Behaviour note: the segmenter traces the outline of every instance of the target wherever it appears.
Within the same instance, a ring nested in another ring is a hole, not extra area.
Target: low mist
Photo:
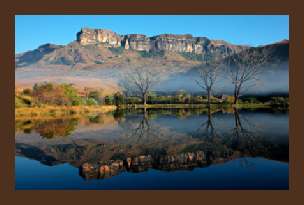
[[[248,84],[244,84],[242,94],[265,95],[275,93],[289,93],[289,79],[288,62],[273,66],[263,68],[263,72],[257,76],[258,80],[253,82],[248,82]],[[196,80],[199,80],[199,74],[197,70],[196,71],[192,71],[188,72],[175,74],[169,77],[164,81],[158,84],[155,88],[158,91],[164,91],[173,92],[179,90],[184,90],[188,92],[203,92],[202,88],[197,85]],[[232,82],[229,78],[225,72],[221,72],[216,81],[213,91],[215,95],[227,94],[231,95],[233,92],[233,86]]]
[[[19,69],[15,71],[15,75],[16,85],[32,85],[39,82],[48,81],[63,83],[72,83],[78,86],[98,87],[109,88],[107,87],[117,88],[124,75],[125,69],[110,68],[108,69],[78,70],[58,68],[53,67],[48,69],[41,69],[33,68]],[[241,91],[242,95],[246,94],[261,95],[265,95],[275,93],[289,93],[289,80],[288,61],[279,65],[274,65],[263,68],[263,72],[258,76],[258,80],[253,87],[252,84],[244,85],[244,89]],[[192,93],[204,91],[197,84],[196,82],[199,78],[199,74],[197,69],[191,69],[181,72],[179,71],[174,73],[170,72],[162,72],[162,79],[153,89],[154,91],[171,92],[182,90]],[[231,81],[223,71],[215,83],[213,94],[217,95],[226,94],[231,95],[233,91],[233,85]]]

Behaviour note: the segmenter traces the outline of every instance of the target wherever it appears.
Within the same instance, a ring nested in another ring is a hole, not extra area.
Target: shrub
[[[288,97],[272,97],[270,102],[272,107],[278,107],[285,108],[289,107],[289,102]]]
[[[226,97],[223,102],[225,104],[232,104],[234,101],[234,97],[232,96],[226,96]]]
[[[80,105],[82,101],[81,100],[80,96],[78,95],[77,90],[71,85],[73,84],[62,84],[61,86],[64,90],[64,94],[69,98],[71,106],[72,105]]]
[[[27,88],[22,91],[23,95],[28,95],[28,96],[32,95],[32,90],[28,88]]]
[[[102,102],[101,101],[101,97],[100,92],[96,91],[91,91],[90,93],[89,91],[88,97],[93,99],[98,103]]]
[[[113,101],[112,97],[108,96],[105,96],[104,100],[106,105],[111,105]]]
[[[98,103],[95,99],[91,98],[88,98],[86,102],[87,105],[98,105]]]
[[[185,58],[189,60],[198,61],[203,61],[204,59],[202,54],[198,54],[190,52],[181,52],[180,54]]]
[[[103,61],[95,61],[95,64],[103,64]]]
[[[122,94],[118,92],[117,91],[114,95],[114,103],[117,107],[118,106],[124,103],[124,98]]]
[[[18,98],[20,97],[15,96],[15,108],[26,107],[26,106],[22,100],[23,99]]]
[[[81,98],[78,96],[77,91],[71,84],[64,84],[58,85],[50,83],[45,82],[40,84],[35,84],[33,88],[33,97],[36,104],[40,105],[40,104],[61,105],[79,105],[81,102]]]
[[[249,96],[251,97],[245,97],[240,99],[245,103],[258,103],[259,102],[257,98],[255,97]]]
[[[31,97],[29,96],[15,96],[15,106],[16,108],[25,107],[29,107],[33,105],[33,102]]]
[[[158,57],[164,57],[165,53],[165,51],[161,50],[159,51],[138,51],[141,57],[145,58]]]
[[[108,48],[114,55],[121,54],[124,52],[124,48],[123,47],[119,47],[115,48],[111,47],[109,48]]]
[[[141,98],[137,97],[131,96],[126,99],[128,105],[129,104],[140,104],[142,102]]]

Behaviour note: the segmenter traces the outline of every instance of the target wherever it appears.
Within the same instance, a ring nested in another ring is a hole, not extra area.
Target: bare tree
[[[239,98],[242,90],[247,86],[247,88],[250,86],[254,86],[258,80],[258,78],[262,70],[262,66],[266,61],[266,59],[264,55],[252,49],[248,49],[248,50],[243,51],[240,53],[229,56],[224,60],[225,65],[226,65],[228,77],[231,79],[232,83],[234,86],[234,104],[237,104]]]
[[[197,131],[199,134],[199,135],[207,138],[207,140],[213,139],[216,135],[216,131],[214,125],[214,123],[212,118],[212,114],[213,114],[210,108],[208,108],[207,113],[207,117],[208,117],[206,121],[199,127]],[[216,110],[215,112],[217,112]]]
[[[125,74],[122,84],[126,92],[129,94],[137,96],[141,98],[144,105],[146,107],[148,94],[151,91],[152,87],[158,83],[160,79],[158,73],[152,68],[150,68],[145,66],[143,67],[138,67],[133,69],[129,72]]]
[[[211,98],[214,84],[215,84],[219,74],[219,70],[220,64],[216,62],[213,62],[209,63],[203,64],[200,66],[199,75],[199,79],[195,81],[202,89],[204,89],[207,94],[207,104],[208,108],[210,108],[211,102]]]

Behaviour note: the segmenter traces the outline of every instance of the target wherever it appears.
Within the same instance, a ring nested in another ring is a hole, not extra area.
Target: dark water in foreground
[[[140,110],[95,115],[79,118],[43,119],[24,119],[16,120],[16,154],[15,169],[16,189],[288,189],[288,167],[289,163],[288,148],[288,113],[274,112],[265,110],[245,111],[220,111],[209,113],[200,109],[188,110],[151,110],[145,113]]]

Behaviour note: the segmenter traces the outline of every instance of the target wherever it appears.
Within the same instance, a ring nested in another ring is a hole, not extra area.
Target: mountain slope
[[[211,60],[220,60],[232,54],[237,54],[248,49],[256,50],[257,55],[264,55],[271,66],[264,68],[269,69],[273,68],[288,71],[289,45],[289,40],[258,47],[254,47],[234,45],[224,41],[218,40],[211,40],[205,37],[193,37],[189,34],[183,35],[164,34],[151,37],[139,34],[119,35],[111,31],[101,29],[89,30],[82,29],[77,35],[77,40],[65,46],[60,45],[46,44],[41,46],[34,50],[20,54],[16,54],[15,60],[16,64],[15,72],[16,84],[16,88],[31,87],[34,83],[44,81],[65,82],[69,82],[74,84],[80,88],[87,87],[96,87],[107,90],[111,93],[119,89],[119,82],[124,76],[124,72],[130,69],[138,67],[147,67],[161,73],[167,79],[158,86],[160,90],[164,85],[173,89],[199,90],[192,82],[197,66],[204,62],[208,62]],[[184,87],[183,83],[188,83]]]

